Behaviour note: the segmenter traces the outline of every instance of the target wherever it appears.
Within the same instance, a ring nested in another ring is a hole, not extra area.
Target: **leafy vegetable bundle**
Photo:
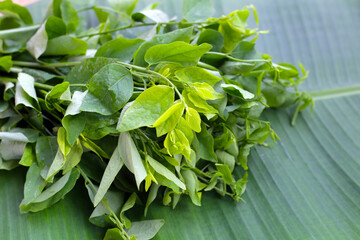
[[[239,201],[245,190],[247,179],[247,160],[251,147],[262,144],[270,137],[275,141],[277,137],[269,123],[258,118],[266,107],[294,107],[293,124],[298,113],[313,103],[311,97],[296,88],[308,75],[300,63],[301,74],[294,65],[286,63],[273,63],[270,56],[257,52],[254,47],[260,30],[247,28],[247,19],[252,9],[257,24],[257,16],[254,6],[249,6],[219,18],[206,18],[207,11],[199,12],[195,9],[196,1],[187,0],[183,1],[183,20],[173,21],[153,4],[138,12],[133,12],[137,1],[110,1],[110,8],[95,6],[79,9],[74,8],[69,0],[53,0],[41,25],[33,25],[32,18],[27,9],[8,1],[1,2],[0,39],[1,94],[0,107],[0,169],[10,170],[20,165],[28,167],[24,189],[24,198],[20,205],[21,213],[41,211],[60,201],[74,186],[80,176],[84,179],[91,200],[95,208],[89,219],[95,225],[108,229],[104,239],[151,239],[163,224],[162,220],[131,221],[124,213],[134,207],[143,209],[145,215],[152,202],[161,197],[164,205],[175,207],[183,195],[188,195],[193,203],[200,206],[202,193],[211,190]],[[84,11],[94,11],[99,23],[97,27],[85,30],[79,16]],[[236,164],[244,169],[243,177],[235,178],[232,174]]]

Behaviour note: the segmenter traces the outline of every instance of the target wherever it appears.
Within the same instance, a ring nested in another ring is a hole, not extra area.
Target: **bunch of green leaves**
[[[77,9],[67,0],[54,0],[50,4],[41,25],[32,25],[32,17],[26,9],[8,0],[0,3],[1,18],[0,45],[1,88],[0,115],[0,169],[10,170],[20,165],[28,167],[23,200],[19,207],[22,213],[41,211],[61,200],[74,186],[81,174],[95,209],[89,219],[92,224],[109,229],[104,239],[151,239],[163,224],[162,220],[131,221],[125,214],[131,208],[143,209],[145,217],[150,204],[161,196],[163,204],[175,208],[181,197],[187,194],[194,204],[200,206],[202,193],[213,190],[223,196],[227,195],[238,201],[245,190],[247,179],[247,160],[251,147],[259,144],[264,145],[269,137],[274,141],[278,138],[269,123],[259,118],[265,107],[294,107],[293,124],[298,113],[313,103],[310,95],[296,88],[308,75],[300,63],[300,70],[288,63],[273,63],[271,57],[255,51],[255,41],[262,32],[247,27],[247,20],[252,11],[257,24],[258,20],[255,8],[251,5],[219,18],[208,18],[202,14],[213,11],[201,12],[195,11],[197,1],[184,0],[183,5],[183,20],[173,21],[153,5],[134,13],[137,1],[109,1],[111,8],[95,6]],[[98,18],[98,26],[86,30],[78,15],[83,11],[92,11]],[[237,164],[244,169],[242,178],[237,179],[231,174]],[[143,27],[144,31],[135,31]]]

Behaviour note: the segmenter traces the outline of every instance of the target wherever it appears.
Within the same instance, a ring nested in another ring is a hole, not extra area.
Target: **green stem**
[[[129,64],[120,62],[118,62],[118,63],[131,69],[131,68],[133,69],[147,73],[158,76],[159,77],[169,83],[175,91],[179,97],[182,102],[184,103],[185,107],[187,107],[186,103],[181,94],[175,85],[167,78],[159,73],[155,72],[156,71],[149,70],[145,68]]]
[[[15,61],[14,61],[13,60],[13,65],[17,66],[28,67],[42,68],[51,69],[58,67],[67,67],[74,66],[80,64],[80,62],[69,62],[51,63],[44,63],[44,64],[36,62]]]
[[[110,213],[110,214],[114,219],[115,220],[117,225],[124,237],[126,237],[126,239],[130,240],[130,238],[127,234],[123,228],[123,225],[119,219],[108,204],[104,199],[102,199],[102,203],[103,203]],[[96,192],[97,191],[93,183],[92,182],[81,168],[80,166],[76,166],[78,169],[82,177],[83,177],[86,183],[87,181],[94,192]]]
[[[52,90],[53,86],[41,83],[35,82],[34,81],[34,86],[40,89],[48,90],[48,91]],[[0,76],[0,81],[9,82],[17,83],[18,81],[19,80],[15,78],[1,77]]]
[[[315,100],[323,100],[340,97],[349,96],[353,95],[360,94],[360,86],[351,86],[349,87],[339,88],[323,90],[310,92],[309,93],[313,98]]]
[[[211,65],[204,63],[199,61],[197,65],[198,67],[202,67],[202,68],[214,71],[219,71],[219,70]]]
[[[208,24],[211,22],[157,22],[153,23],[149,23],[135,24],[131,24],[127,26],[111,29],[110,30],[96,33],[88,34],[77,36],[79,38],[96,36],[97,35],[107,34],[110,33],[127,29],[132,28],[148,26],[161,25],[175,25],[184,24],[195,25]]]
[[[271,61],[264,59],[251,59],[247,60],[245,59],[241,59],[235,58],[229,55],[224,53],[214,52],[208,52],[204,54],[206,55],[210,55],[221,56],[237,62],[250,63],[261,62],[268,63]]]
[[[1,30],[0,33],[0,37],[1,39],[5,39],[10,36],[14,34],[19,34],[37,30],[40,26],[41,25],[35,25],[33,26],[24,27],[5,30]]]

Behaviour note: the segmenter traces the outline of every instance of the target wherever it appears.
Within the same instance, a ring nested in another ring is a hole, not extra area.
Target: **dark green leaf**
[[[189,42],[193,31],[193,27],[188,27],[190,28],[186,28],[173,31],[165,34],[159,35],[158,35],[147,41],[143,43],[135,53],[134,58],[134,64],[140,66],[146,66],[149,64],[145,61],[144,57],[148,49],[152,47],[153,46],[160,44],[167,44],[172,42],[177,41]]]
[[[102,45],[97,51],[95,55],[97,57],[102,57],[117,58],[118,61],[125,62],[130,62],[132,59],[134,54],[139,47],[144,41],[145,40],[139,39],[134,39],[119,38],[112,40]]]

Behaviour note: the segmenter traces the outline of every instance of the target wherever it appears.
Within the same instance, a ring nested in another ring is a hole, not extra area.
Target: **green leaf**
[[[196,132],[201,132],[201,119],[199,114],[195,109],[188,107],[190,108],[187,108],[185,116],[186,122],[189,127]]]
[[[12,56],[10,55],[8,56],[4,56],[0,57],[0,68],[4,69],[5,71],[9,72],[11,67],[12,67],[13,63],[12,60]]]
[[[74,32],[79,24],[79,18],[76,10],[72,5],[70,1],[71,0],[62,0],[61,3],[60,7],[61,13],[62,18],[66,24],[67,33],[71,33]]]
[[[106,232],[105,237],[104,235],[104,240],[115,240],[122,239],[122,234],[119,228],[111,228],[113,229],[108,229]]]
[[[104,228],[113,226],[114,224],[113,220],[110,219],[110,213],[108,209],[105,204],[102,201],[101,203],[97,205],[97,206],[91,214],[89,221],[95,225]],[[114,213],[118,215],[124,203],[124,193],[120,191],[114,191],[108,190],[105,195],[105,200],[107,204],[114,212]],[[97,189],[96,185],[93,189],[89,184],[86,184],[86,187],[91,200],[93,202],[94,196],[96,193]]]
[[[99,188],[98,189],[94,198],[94,206],[98,205],[105,195],[110,186],[121,169],[124,163],[121,158],[120,155],[119,149],[117,146],[110,159],[102,177]]]
[[[34,148],[32,144],[26,144],[26,146],[22,157],[19,163],[21,165],[29,167],[33,164],[32,163],[36,161],[36,154]]]
[[[23,190],[26,173],[25,168],[17,168],[10,172],[1,170],[0,179],[1,183],[7,182],[1,185],[0,191],[3,196],[0,200],[0,205],[7,206],[5,211],[0,216],[0,221],[3,223],[0,229],[3,238],[8,239],[20,239],[25,236],[31,239],[40,239],[46,236],[57,239],[82,239],[95,240],[102,239],[105,233],[103,229],[97,227],[91,224],[88,219],[91,213],[92,206],[87,196],[84,186],[78,185],[61,201],[49,208],[35,214],[19,214],[19,205],[24,196]],[[38,224],[40,222],[43,224]],[[50,222],[53,224],[48,224]]]
[[[124,204],[121,210],[120,214],[120,218],[122,222],[126,228],[130,228],[131,224],[130,220],[126,217],[124,213],[128,210],[132,208],[135,204],[137,196],[135,192],[133,193],[132,193],[128,199]]]
[[[12,131],[10,132],[0,132],[0,139],[3,140],[15,141],[22,142],[35,142],[37,138],[39,133],[37,130],[24,128],[14,128],[10,130]]]
[[[183,154],[189,161],[191,152],[190,144],[186,136],[182,131],[178,129],[174,129],[174,130],[168,133],[164,141],[164,146],[167,150],[170,156],[178,154]]]
[[[52,90],[47,93],[45,97],[45,104],[47,104],[47,107],[50,108],[51,106],[51,102],[53,102],[57,103],[58,99],[59,100],[71,101],[71,96],[69,84],[68,82],[62,82],[62,83],[55,85],[52,89]]]
[[[162,62],[177,62],[189,65],[196,65],[202,55],[209,51],[212,47],[210,44],[204,43],[198,46],[188,44],[188,43],[178,41],[167,44],[162,44],[150,47],[146,52],[145,57],[145,61],[151,65],[156,64]]]
[[[39,195],[29,204],[21,203],[20,208],[21,213],[31,212],[37,212],[47,208],[51,206],[61,200],[74,186],[80,174],[78,169],[74,169],[67,174],[63,176],[48,188],[46,189]]]
[[[193,204],[198,205],[196,206],[201,206],[201,192],[198,192],[199,188],[199,182],[195,173],[191,170],[183,170],[182,169],[181,174],[185,180],[186,188]]]
[[[41,170],[41,176],[45,179],[46,179],[50,168],[54,159],[57,154],[58,149],[57,138],[55,137],[46,136],[43,136],[39,137],[36,143],[36,156],[38,165]]]
[[[214,150],[214,141],[213,137],[209,133],[205,124],[203,122],[201,125],[201,132],[196,134],[196,138],[194,140],[193,144],[194,148],[199,155],[200,158],[210,161],[215,162],[217,162],[217,158],[215,153]]]
[[[159,35],[158,35],[147,41],[143,43],[135,53],[134,58],[134,64],[140,66],[148,66],[148,64],[145,60],[144,57],[148,49],[152,47],[153,46],[160,44],[167,44],[172,42],[177,41],[189,42],[192,35],[193,29],[192,27],[187,27],[189,28],[179,29],[165,34]]]
[[[139,39],[134,39],[118,38],[107,42],[100,47],[97,51],[95,55],[95,57],[100,57],[117,58],[118,61],[125,62],[130,62],[132,59],[134,54],[139,47],[144,41],[145,40]]]
[[[36,59],[40,57],[45,51],[47,46],[48,40],[48,38],[45,27],[46,27],[46,23],[43,23],[33,36],[30,39],[26,44],[26,48],[32,56]]]
[[[155,171],[159,174],[163,176],[169,180],[172,181],[178,186],[182,189],[185,190],[186,188],[184,184],[179,180],[173,172],[172,172],[166,167],[148,155],[147,154],[146,160]]]
[[[69,55],[74,55],[85,54],[87,49],[87,42],[77,38],[66,35],[64,35],[48,40],[46,49],[44,53],[42,54],[45,56],[50,56]]]
[[[148,240],[153,239],[157,233],[165,223],[164,220],[142,220],[144,221],[139,221],[133,222],[130,228],[127,232],[128,236],[132,236],[132,235],[136,237],[136,240]]]
[[[18,77],[18,81],[16,84],[15,103],[16,107],[18,105],[23,105],[27,107],[34,108],[39,108],[38,103],[38,101],[35,89],[34,84],[35,81],[33,77],[25,73],[19,73]]]
[[[187,67],[179,70],[175,72],[175,75],[180,81],[188,83],[206,83],[212,86],[216,83],[221,80],[220,78],[199,67]]]
[[[166,112],[170,108],[173,103],[174,99],[174,92],[172,88],[164,85],[160,85],[149,88],[140,94],[126,111],[121,119],[117,128],[120,132],[124,132],[144,126],[152,126],[160,116]]]
[[[212,0],[183,0],[182,12],[183,18],[189,21],[190,22],[203,21],[211,17],[212,17],[215,12],[215,10],[214,5]]]
[[[111,7],[117,10],[125,12],[129,15],[132,13],[138,1],[139,0],[125,0],[121,1],[113,0],[109,0],[109,3]]]
[[[26,144],[27,143],[14,141],[2,140],[0,143],[0,147],[1,159],[4,160],[16,160],[21,159],[25,150]]]
[[[158,137],[163,135],[173,130],[179,122],[180,118],[183,114],[185,106],[182,102],[179,102],[170,107],[167,111],[160,116],[153,125],[153,127],[156,127],[156,132]]]
[[[133,140],[129,134],[128,132],[122,132],[120,135],[118,144],[118,148],[121,160],[122,160],[127,168],[134,174],[137,186],[139,188],[142,181],[144,180],[147,175],[146,171],[139,153]]]
[[[5,1],[0,2],[0,12],[4,14],[9,16],[18,18],[22,20],[25,24],[33,24],[32,17],[29,11],[24,7],[14,3],[11,1],[7,0]]]
[[[108,64],[116,62],[116,60],[108,58],[98,57],[96,58],[90,58],[85,60],[80,64],[72,68],[70,72],[66,77],[64,81],[68,82],[71,84],[88,84],[90,81],[93,75],[98,72],[101,68]],[[80,90],[84,91],[87,89],[84,87],[72,87],[71,89],[73,93],[76,90],[80,91]]]
[[[220,52],[223,47],[224,42],[224,38],[222,34],[219,32],[215,30],[208,28],[210,29],[202,29],[202,30],[197,41],[198,46],[199,45],[203,43],[207,43],[212,45],[212,49],[211,50],[215,52]]]
[[[76,115],[80,113],[80,109],[82,102],[82,101],[86,94],[86,92],[83,92],[75,91],[72,97],[72,98],[71,102],[66,111],[63,119],[62,120],[62,124],[66,131],[67,135],[67,140],[70,145],[74,144],[76,140],[82,132],[85,126],[85,122],[82,115]]]
[[[250,92],[245,90],[238,86],[233,84],[221,84],[221,86],[225,92],[232,96],[233,96],[245,99],[245,100],[252,99],[256,96],[254,94]]]
[[[132,95],[133,85],[132,75],[131,77],[130,71],[118,64],[109,64],[102,68],[95,74],[93,76],[89,83],[88,91],[82,102],[80,109],[82,111],[92,112],[96,112],[105,115],[110,115],[116,112],[122,108],[128,101]]]
[[[75,167],[80,162],[82,154],[83,154],[83,148],[81,144],[80,140],[77,139],[77,141],[75,143],[72,147],[70,151],[66,156],[65,160],[65,164],[63,167],[63,174],[65,174],[67,173]]]
[[[28,170],[26,175],[26,179],[24,187],[24,204],[27,205],[37,198],[40,195],[47,183],[41,176],[40,173],[40,169],[37,164],[38,163],[33,163]]]
[[[66,26],[63,20],[60,18],[54,16],[50,16],[46,21],[45,26],[45,30],[47,34],[47,38],[50,39],[52,39],[66,34]]]

